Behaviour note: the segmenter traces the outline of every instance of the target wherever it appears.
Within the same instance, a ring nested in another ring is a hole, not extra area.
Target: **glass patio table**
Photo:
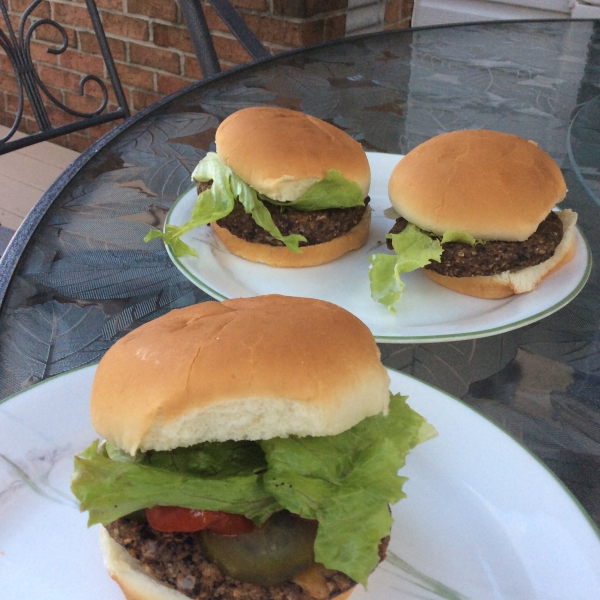
[[[114,342],[132,329],[173,309],[212,299],[178,270],[158,239],[148,245],[142,241],[150,227],[161,227],[171,206],[190,186],[190,175],[197,162],[213,148],[216,126],[231,113],[247,106],[274,105],[303,111],[335,124],[360,141],[368,152],[403,155],[418,144],[441,132],[478,127],[513,133],[534,140],[552,156],[563,171],[570,192],[561,206],[575,209],[593,258],[590,276],[580,293],[562,309],[526,326],[476,339],[380,343],[384,365],[414,376],[462,400],[515,437],[554,472],[600,525],[600,114],[600,21],[540,21],[536,22],[503,22],[396,31],[346,39],[262,60],[200,82],[165,99],[122,124],[88,150],[64,172],[24,222],[0,262],[0,402],[38,382],[98,361]]]

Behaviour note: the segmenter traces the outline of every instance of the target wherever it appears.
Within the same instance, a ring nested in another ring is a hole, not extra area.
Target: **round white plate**
[[[392,391],[410,395],[409,403],[436,427],[440,436],[412,450],[402,474],[409,478],[404,488],[408,497],[393,507],[395,519],[388,556],[369,579],[369,590],[357,589],[351,600],[457,599],[461,600],[597,600],[600,587],[600,535],[580,505],[546,468],[501,430],[456,399],[403,374],[390,371]],[[86,515],[80,513],[68,487],[74,456],[97,438],[88,419],[88,400],[95,367],[87,367],[39,384],[0,405],[0,597],[5,600],[122,600],[122,595],[104,569],[98,543],[98,527],[86,528]]]
[[[370,196],[373,211],[370,235],[365,246],[331,263],[316,267],[292,269],[271,267],[251,262],[232,255],[214,235],[210,227],[199,227],[181,238],[198,252],[198,257],[175,257],[167,246],[168,254],[175,265],[190,281],[218,300],[275,293],[293,296],[310,297],[332,302],[348,310],[365,322],[379,342],[435,342],[483,337],[511,330],[536,321],[558,310],[574,298],[587,281],[591,268],[591,253],[582,235],[577,231],[577,250],[574,260],[544,279],[538,289],[533,292],[500,300],[485,300],[462,295],[435,284],[419,271],[402,275],[407,286],[394,314],[371,299],[368,279],[369,263],[368,256],[377,252],[385,252],[385,238],[394,223],[382,213],[390,205],[387,193],[389,176],[402,155],[367,153],[372,173]],[[197,197],[195,190],[191,189],[176,202],[167,216],[166,224],[181,225],[188,220]]]

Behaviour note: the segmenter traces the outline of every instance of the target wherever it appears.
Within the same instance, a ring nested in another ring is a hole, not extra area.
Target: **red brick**
[[[15,116],[4,111],[5,110],[0,110],[0,125],[2,125],[9,128],[12,128],[14,121]]]
[[[141,110],[146,107],[162,98],[163,96],[159,94],[144,92],[137,90],[131,90],[131,102],[130,104],[134,110]]]
[[[175,23],[177,20],[177,5],[175,0],[128,0],[127,7],[127,12],[130,14],[138,14]]]
[[[190,56],[186,55],[184,58],[184,76],[190,79],[197,80],[202,79],[202,75],[198,61],[196,55]]]
[[[51,42],[58,46],[62,45],[63,39],[61,33],[54,27],[45,24],[38,27],[35,31],[35,39]],[[75,30],[71,28],[65,27],[65,32],[67,35],[69,47],[73,48],[77,48],[77,38]]]
[[[130,62],[144,66],[151,67],[177,74],[180,74],[180,58],[178,54],[174,52],[130,42]]]
[[[273,14],[280,16],[285,16],[293,18],[307,18],[322,15],[347,8],[348,0],[328,0],[326,3],[321,0],[273,0]]]
[[[346,14],[335,16],[325,19],[324,24],[324,31],[323,35],[325,41],[343,38],[345,36],[346,18]]]
[[[86,75],[95,75],[99,77],[103,77],[104,71],[104,60],[99,56],[95,56],[74,51],[69,51],[60,56],[60,61],[61,67],[82,73]]]
[[[242,64],[253,61],[251,57],[236,39],[218,35],[213,35],[213,43],[219,59],[228,61],[234,64]]]
[[[315,44],[324,40],[324,33],[323,20],[319,20],[300,22],[290,22],[285,20],[268,18],[250,14],[246,14],[244,19],[250,28],[260,40],[274,43],[295,48]]]
[[[106,123],[92,127],[87,130],[89,133],[91,138],[98,139],[107,133],[111,131],[121,123],[122,123],[122,119],[117,119],[117,120]]]
[[[269,4],[267,0],[233,0],[232,3],[236,8],[258,11],[267,11],[269,8]]]
[[[406,19],[405,20],[394,23],[387,25],[384,26],[384,30],[389,31],[407,28],[410,27],[410,20]]]
[[[414,7],[414,0],[403,0],[401,12],[401,16],[403,20],[408,19],[409,25],[412,19],[412,15]]]
[[[149,39],[149,30],[148,21],[143,20],[138,18],[125,16],[121,14],[114,13],[102,12],[102,19],[104,27],[106,33],[128,38],[145,41]]]
[[[86,28],[91,28],[92,24],[88,9],[71,3],[66,4],[55,2],[52,3],[53,13],[53,19],[60,23],[62,25],[67,25]]]
[[[100,48],[95,35],[88,32],[78,31],[77,33],[79,38],[80,48],[82,52],[101,55]],[[126,41],[108,37],[107,40],[114,60],[126,60]]]
[[[402,12],[402,8],[403,0],[393,0],[386,3],[385,7],[384,20],[384,24],[387,25],[397,23],[401,18]]]
[[[39,18],[50,18],[51,14],[50,9],[50,5],[48,1],[43,1],[33,12],[33,16]],[[10,10],[21,14],[31,5],[31,0],[10,0]]]
[[[86,136],[83,132],[87,132],[89,130],[82,130],[82,132],[78,132],[72,133],[67,136],[62,136],[68,138],[65,147],[67,147],[78,152],[82,152],[89,148],[95,140],[90,137]]]
[[[46,84],[55,86],[62,89],[78,89],[79,83],[82,77],[78,74],[74,73],[55,67],[43,65],[38,70],[41,80]]]
[[[94,98],[88,95],[82,95],[66,92],[65,97],[64,104],[70,108],[77,111],[87,113],[92,113],[101,107],[101,103],[98,98]]]
[[[123,0],[96,0],[96,4],[98,8],[103,9],[108,9],[112,10],[123,11]]]
[[[29,47],[31,55],[34,62],[43,62],[56,65],[58,64],[58,55],[53,54],[48,52],[48,49],[52,49],[56,47],[55,45],[50,45],[46,43],[32,40]],[[70,53],[69,50],[62,55]]]
[[[52,105],[47,105],[46,108],[51,122],[53,126],[59,126],[75,122],[80,118],[72,115],[71,115],[64,111],[59,108]]]
[[[8,94],[8,92],[5,96],[5,107],[8,112],[15,114],[17,114],[19,105],[18,99],[18,95]],[[26,98],[23,105],[23,115],[29,117],[34,118],[34,114],[29,102]]]
[[[0,90],[10,92],[18,93],[18,88],[15,76],[10,73],[5,73],[1,72],[0,75]]]
[[[118,63],[116,66],[122,84],[144,89],[150,91],[154,91],[154,71],[147,69],[138,67],[133,65]]]
[[[157,73],[157,90],[159,93],[167,95],[179,90],[194,82],[194,81],[187,80],[177,76],[162,74],[164,73]]]
[[[159,46],[167,48],[172,48],[186,52],[193,53],[194,49],[189,35],[186,28],[178,27],[157,23],[155,23],[153,28],[154,32],[154,43]]]

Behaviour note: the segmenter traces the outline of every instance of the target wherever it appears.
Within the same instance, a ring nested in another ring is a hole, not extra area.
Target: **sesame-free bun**
[[[380,361],[380,352],[369,329],[351,313],[331,303],[313,299],[269,295],[203,303],[175,310],[136,329],[114,344],[99,363],[91,392],[91,420],[96,431],[110,442],[132,454],[139,450],[167,450],[203,442],[297,436],[323,436],[341,433],[369,416],[387,412],[389,397],[389,376]]]
[[[324,243],[302,246],[300,253],[291,252],[286,246],[273,246],[266,244],[247,241],[233,234],[216,222],[212,223],[213,231],[231,253],[253,262],[261,263],[276,267],[305,267],[321,265],[335,260],[348,252],[362,247],[368,239],[371,216],[371,209],[367,207],[361,219],[356,226],[344,234]]]
[[[463,130],[439,135],[421,144],[408,153],[396,166],[390,178],[388,191],[392,205],[399,214],[422,229],[440,235],[447,231],[466,232],[478,239],[512,241],[522,241],[531,236],[553,207],[566,196],[566,186],[561,171],[551,157],[534,143],[514,135],[486,130]]]
[[[325,178],[328,170],[339,170],[345,179],[356,182],[360,187],[365,198],[368,194],[370,183],[370,167],[362,146],[342,130],[319,119],[297,111],[266,107],[253,107],[240,110],[232,114],[221,123],[216,132],[216,147],[218,156],[243,180],[259,192],[273,199],[284,202],[296,200],[317,182]]]
[[[100,546],[103,556],[105,566],[112,579],[118,584],[127,600],[189,600],[189,597],[159,581],[145,572],[140,562],[129,554],[125,548],[113,540],[105,528],[100,527]],[[322,600],[347,600],[354,588],[352,588],[345,592]],[[239,600],[244,600],[242,595]]]
[[[476,297],[488,299],[498,299],[532,291],[537,288],[542,278],[551,273],[572,259],[575,254],[576,246],[576,228],[577,214],[570,210],[565,210],[557,213],[563,223],[563,237],[551,258],[539,264],[515,271],[508,271],[491,276],[455,277],[441,275],[434,271],[427,269],[423,269],[424,273],[434,282],[460,293]]]

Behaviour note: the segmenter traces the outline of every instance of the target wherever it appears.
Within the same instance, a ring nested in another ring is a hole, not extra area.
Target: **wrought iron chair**
[[[62,44],[58,49],[49,48],[47,52],[53,54],[62,54],[68,47],[68,36],[62,25],[49,18],[43,18],[35,21],[25,30],[27,21],[42,0],[34,0],[21,16],[17,32],[12,26],[6,5],[5,0],[0,0],[0,10],[4,19],[6,32],[0,28],[0,47],[8,56],[16,76],[18,92],[18,103],[17,114],[8,133],[0,139],[0,155],[30,145],[89,127],[129,116],[130,112],[125,98],[94,0],[85,0],[90,17],[119,107],[115,110],[105,111],[108,104],[108,90],[105,83],[96,75],[88,75],[82,78],[79,85],[79,94],[83,96],[85,86],[90,80],[99,86],[103,96],[95,110],[88,113],[72,109],[64,104],[52,94],[40,78],[33,64],[30,48],[31,39],[36,29],[43,25],[53,26],[62,36]],[[38,132],[11,141],[23,117],[25,96],[27,96],[39,128]],[[43,100],[49,101],[67,113],[81,119],[71,123],[53,127]]]
[[[179,0],[180,5],[203,76],[208,77],[215,75],[221,71],[219,63],[200,0]],[[270,56],[270,54],[246,24],[236,10],[228,0],[209,0],[212,6],[233,34],[240,42],[246,51],[256,60]]]

